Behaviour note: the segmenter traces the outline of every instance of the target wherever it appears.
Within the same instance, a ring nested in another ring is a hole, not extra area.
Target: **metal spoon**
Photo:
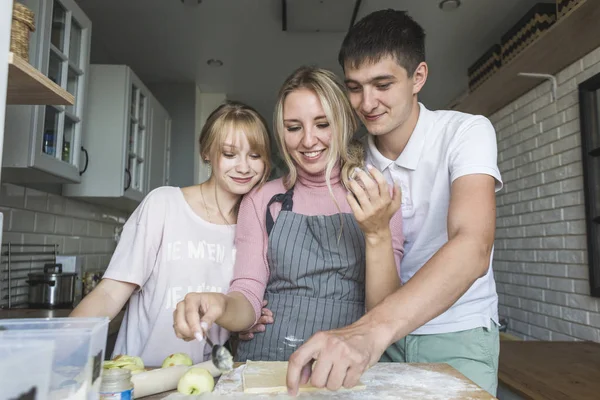
[[[207,344],[212,348],[211,355],[211,359],[216,368],[223,372],[227,372],[233,370],[233,358],[231,354],[228,349],[221,345],[214,345],[207,334],[203,334],[199,332],[195,334],[197,341],[206,340]]]

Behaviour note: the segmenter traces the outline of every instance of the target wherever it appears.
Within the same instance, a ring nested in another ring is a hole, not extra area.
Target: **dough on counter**
[[[243,383],[243,389],[244,393],[257,394],[282,393],[287,392],[286,377],[288,362],[274,361],[267,361],[261,362],[251,361],[247,361],[242,375]],[[315,387],[309,384],[301,385],[299,391],[302,392],[307,392],[323,390],[327,392],[327,388],[321,389]],[[345,391],[349,390],[353,391],[366,389],[366,386],[360,381],[356,386],[350,389],[341,388],[340,391]]]

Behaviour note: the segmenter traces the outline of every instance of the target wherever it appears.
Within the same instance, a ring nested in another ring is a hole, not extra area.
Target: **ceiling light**
[[[199,5],[202,1],[203,0],[181,0],[182,3],[186,6],[190,7]]]
[[[453,11],[459,8],[461,4],[461,0],[441,0],[438,7],[444,11]]]
[[[223,62],[221,60],[217,59],[209,59],[206,64],[212,67],[219,67],[223,66]]]

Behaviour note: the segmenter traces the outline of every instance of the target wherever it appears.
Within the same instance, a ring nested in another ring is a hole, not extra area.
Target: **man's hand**
[[[263,299],[263,307],[261,312],[261,316],[258,320],[256,324],[248,330],[239,333],[238,336],[240,340],[248,341],[254,338],[254,333],[258,333],[266,331],[266,324],[272,324],[274,320],[273,319],[273,313],[267,307],[266,309],[267,301]]]
[[[349,184],[351,192],[347,195],[347,200],[359,225],[367,238],[373,237],[377,237],[382,234],[389,232],[389,224],[392,217],[399,209],[401,205],[401,193],[398,186],[394,185],[391,195],[388,184],[380,171],[370,165],[367,165],[370,175],[360,169],[357,169],[353,179]]]
[[[370,317],[365,316],[353,324],[344,328],[322,332],[318,332],[293,353],[289,360],[287,375],[288,394],[296,396],[300,384],[304,384],[310,381],[313,386],[336,391],[342,387],[350,388],[355,386],[366,369],[375,364],[391,342],[392,333],[387,331],[384,327],[373,323]]]

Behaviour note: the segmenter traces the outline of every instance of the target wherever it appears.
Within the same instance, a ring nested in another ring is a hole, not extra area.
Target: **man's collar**
[[[375,167],[381,171],[385,170],[393,163],[401,167],[411,170],[415,170],[420,159],[424,146],[427,132],[431,125],[432,117],[429,110],[422,104],[418,102],[420,109],[419,118],[406,146],[400,155],[396,160],[391,160],[382,155],[375,145],[374,136],[368,133],[368,147]]]

